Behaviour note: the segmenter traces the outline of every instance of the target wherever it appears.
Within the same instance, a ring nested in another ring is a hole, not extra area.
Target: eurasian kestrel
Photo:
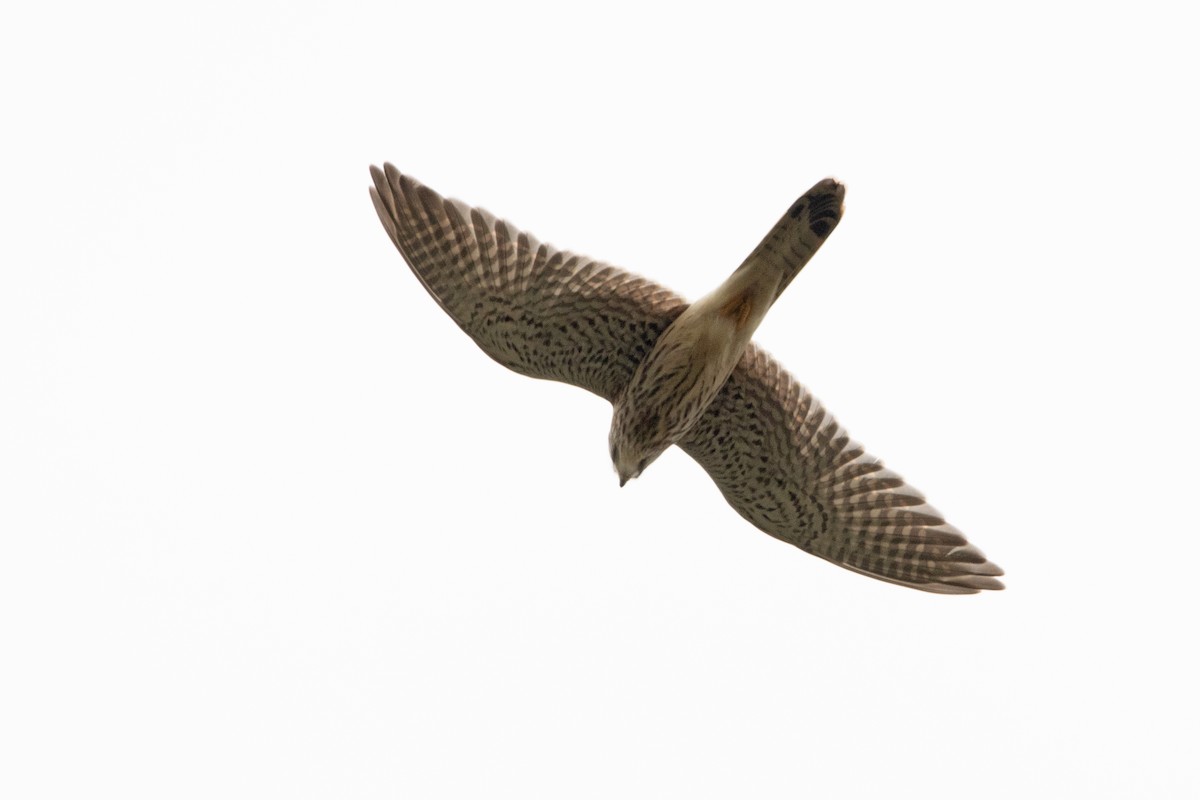
[[[1000,570],[906,483],[852,441],[812,395],[749,339],[769,308],[840,221],[844,188],[832,179],[821,181],[796,201],[739,268],[714,292],[690,305],[669,290],[619,269],[550,247],[487,212],[441,196],[388,164],[371,168],[373,203],[387,232],[419,280],[448,315],[493,359],[520,374],[578,385],[614,403],[610,450],[621,484],[638,475],[669,446],[677,444],[707,471],[732,507],[762,531],[841,566],[878,579],[931,592],[961,594],[1003,588]]]

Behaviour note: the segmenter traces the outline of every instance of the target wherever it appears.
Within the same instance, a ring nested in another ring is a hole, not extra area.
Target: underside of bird
[[[674,443],[702,465],[735,511],[764,532],[845,568],[884,581],[936,593],[963,594],[1002,589],[1002,572],[902,479],[854,442],[808,391],[749,339],[766,312],[834,229],[841,217],[843,189],[836,181],[825,179],[796,201],[740,267],[716,291],[691,306],[670,290],[617,268],[555,248],[480,209],[445,198],[389,165],[372,169],[371,197],[383,226],[414,274],[442,309],[494,360],[523,375],[575,384],[614,402],[614,419],[610,437],[614,462],[623,484]]]

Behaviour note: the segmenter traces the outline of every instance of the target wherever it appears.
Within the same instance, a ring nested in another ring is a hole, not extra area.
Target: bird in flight
[[[371,198],[384,228],[420,282],[445,312],[495,361],[525,376],[571,383],[606,398],[615,406],[609,440],[611,457],[621,485],[641,474],[666,448],[677,444],[706,470],[731,506],[761,531],[840,566],[888,582],[936,593],[965,594],[1002,589],[1001,571],[896,474],[865,452],[802,385],[750,340],[765,313],[840,222],[845,187],[831,179],[822,180],[799,198],[731,276],[710,294],[692,304],[655,283],[602,263],[552,247],[481,209],[448,199],[387,164],[372,168]]]

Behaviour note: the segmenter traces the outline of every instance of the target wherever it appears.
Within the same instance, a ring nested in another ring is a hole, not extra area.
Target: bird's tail
[[[772,303],[778,298],[799,272],[808,262],[839,223],[843,213],[844,186],[831,177],[819,182],[795,201],[738,269],[768,269],[781,275]]]

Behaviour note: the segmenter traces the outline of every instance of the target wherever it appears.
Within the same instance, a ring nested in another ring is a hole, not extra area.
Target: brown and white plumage
[[[1004,587],[996,577],[1004,574],[896,475],[854,443],[809,392],[758,347],[744,343],[731,359],[729,377],[718,384],[674,441],[707,471],[732,507],[762,531],[841,566],[886,581],[933,592],[962,594]],[[599,262],[554,249],[487,213],[443,197],[387,164],[383,170],[373,167],[371,196],[385,229],[420,281],[451,318],[493,359],[521,374],[579,385],[615,403],[614,429],[636,373],[689,307],[682,298],[654,283]],[[779,271],[767,291],[758,280],[742,306],[736,271],[710,298],[737,340],[753,328],[836,223],[840,213],[840,186],[824,181],[795,203],[740,269]],[[798,234],[788,217],[808,225]],[[836,186],[837,214],[829,207]]]

